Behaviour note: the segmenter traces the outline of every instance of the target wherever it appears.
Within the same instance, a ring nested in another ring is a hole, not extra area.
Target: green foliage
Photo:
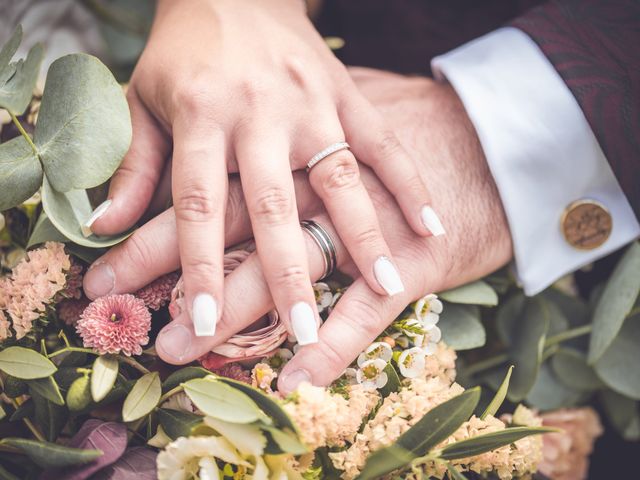
[[[98,356],[93,364],[91,378],[91,394],[94,401],[97,402],[103,400],[112,389],[115,384],[118,375],[119,365],[117,358],[111,355],[106,355],[102,356]]]
[[[129,422],[140,419],[155,409],[159,402],[162,393],[161,388],[161,382],[158,372],[152,372],[144,375],[138,379],[124,401],[122,412],[122,417],[125,422]]]
[[[33,393],[35,392],[54,404],[61,406],[65,404],[64,399],[61,394],[60,389],[53,376],[28,381],[29,390]]]
[[[42,44],[37,44],[30,49],[25,60],[20,59],[16,62],[11,62],[22,40],[22,29],[19,24],[14,31],[9,41],[5,44],[0,52],[0,108],[4,108],[14,115],[22,115],[29,104],[37,81],[40,67],[44,53]]]
[[[211,374],[211,372],[201,367],[189,366],[177,370],[167,377],[163,383],[163,391],[166,392],[175,388],[186,381],[197,378],[203,378]]]
[[[440,298],[451,303],[456,303],[489,306],[496,306],[498,303],[498,296],[495,290],[487,283],[481,280],[478,280],[454,289],[448,290],[439,294]]]
[[[38,465],[43,468],[54,467],[64,467],[91,462],[102,455],[101,450],[87,450],[63,446],[55,443],[37,441],[19,438],[5,438],[0,441],[0,445],[5,445],[19,449]]]
[[[599,379],[592,367],[587,364],[586,356],[581,352],[572,348],[566,347],[558,349],[550,361],[553,370],[557,377],[562,379],[567,386],[576,390],[586,391],[595,390],[604,387],[604,383]]]
[[[17,346],[13,346],[0,351],[0,370],[14,377],[27,380],[43,378],[50,376],[57,371],[56,367],[49,359],[33,350],[26,348]]]
[[[183,436],[188,436],[191,434],[192,428],[202,423],[202,416],[187,412],[170,409],[161,408],[157,410],[158,420],[163,429],[168,436],[173,439]]]
[[[66,400],[69,410],[75,412],[79,412],[90,406],[92,399],[89,375],[85,374],[74,380],[67,392]]]
[[[485,419],[487,416],[496,414],[504,401],[508,392],[509,384],[511,376],[514,367],[512,364],[509,368],[500,386],[497,390],[495,395],[480,417],[481,419]]]
[[[618,335],[626,318],[632,310],[640,292],[640,243],[634,241],[620,260],[615,270],[607,282],[603,292],[593,314],[593,329],[590,343],[588,360],[592,365],[602,357],[612,344]]]
[[[610,390],[602,392],[600,396],[601,402],[605,412],[609,420],[624,439],[631,441],[636,441],[640,440],[640,403]]]
[[[0,210],[5,210],[26,201],[39,189],[42,183],[43,173],[36,155],[23,137],[16,137],[0,145],[0,186],[2,186],[2,195],[0,195]]]
[[[445,343],[456,350],[466,350],[480,347],[484,345],[486,341],[486,332],[480,318],[480,312],[477,306],[464,305],[446,304],[442,313],[438,325],[442,333],[442,338]]]

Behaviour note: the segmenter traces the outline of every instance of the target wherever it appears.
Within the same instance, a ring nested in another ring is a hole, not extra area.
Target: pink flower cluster
[[[71,260],[64,250],[64,244],[55,242],[48,242],[41,248],[29,251],[24,258],[13,270],[10,276],[0,278],[0,341],[12,335],[10,327],[12,327],[17,339],[21,339],[31,331],[33,322],[45,314],[47,306],[53,303],[59,293],[65,294],[64,290],[68,287],[68,274],[72,267]]]
[[[101,354],[113,354],[122,353],[128,356],[142,354],[142,347],[149,342],[148,332],[151,326],[151,315],[143,300],[129,294],[122,295],[111,295],[94,300],[83,312],[76,326],[76,330],[83,340],[84,347],[93,347]]]
[[[172,272],[161,277],[134,293],[135,296],[143,300],[146,306],[152,310],[157,311],[168,303],[171,299],[172,292],[178,282],[179,276],[178,272]]]

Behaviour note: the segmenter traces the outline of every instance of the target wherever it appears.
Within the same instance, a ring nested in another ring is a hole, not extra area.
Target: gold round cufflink
[[[606,207],[600,203],[596,201],[588,199],[583,199],[572,203],[565,208],[561,218],[561,227],[565,240],[572,246],[577,249],[584,250],[592,250],[604,244],[611,234],[613,221],[610,213]]]

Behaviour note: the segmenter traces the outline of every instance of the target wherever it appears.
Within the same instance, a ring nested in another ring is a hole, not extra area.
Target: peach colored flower
[[[93,347],[101,354],[111,353],[116,354],[121,352],[127,355],[138,355],[142,353],[142,346],[147,344],[149,340],[148,334],[151,324],[151,315],[143,301],[129,294],[123,295],[112,295],[96,299],[85,309],[76,325],[76,330],[83,340],[84,347]]]
[[[595,440],[604,432],[597,413],[590,407],[581,408],[563,409],[542,414],[543,425],[560,428],[564,432],[548,434],[543,436],[543,459],[539,466],[539,470],[545,475],[556,480],[581,480],[587,478],[589,465],[589,456],[592,451]]]
[[[172,292],[178,282],[179,276],[178,272],[172,272],[161,277],[134,293],[135,296],[143,300],[146,306],[150,309],[156,311],[165,305],[171,300]]]

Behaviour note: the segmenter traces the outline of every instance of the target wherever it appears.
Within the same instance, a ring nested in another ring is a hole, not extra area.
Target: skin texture
[[[385,237],[404,276],[406,291],[393,297],[379,295],[369,287],[336,234],[327,214],[303,173],[294,174],[300,217],[315,219],[329,231],[337,245],[339,268],[353,276],[354,282],[320,330],[318,344],[303,347],[286,367],[279,380],[280,389],[291,390],[299,381],[308,380],[318,385],[328,384],[412,301],[427,293],[441,291],[481,277],[504,265],[512,256],[512,245],[503,209],[475,132],[460,101],[451,87],[423,78],[410,78],[369,69],[351,69],[352,76],[363,94],[375,105],[394,128],[409,152],[417,159],[418,170],[431,184],[434,207],[443,213],[447,235],[440,237],[420,238],[406,225],[401,211],[393,197],[370,169],[362,167],[362,178],[376,207]],[[179,317],[164,328],[157,341],[156,348],[161,357],[171,363],[187,363],[242,329],[274,306],[258,257],[252,256],[225,279],[225,306],[216,336],[212,338],[195,338],[188,316]],[[146,224],[124,243],[110,250],[99,262],[108,262],[116,273],[115,292],[132,291],[179,266],[174,209],[169,209]],[[231,245],[250,237],[251,227],[239,185],[231,179],[226,224],[226,244]],[[323,265],[318,247],[307,237],[308,264],[312,280],[321,275]],[[187,338],[187,343],[176,349],[176,338]]]
[[[347,72],[314,29],[300,0],[193,0],[188,2],[160,1],[149,41],[133,74],[128,94],[133,124],[133,144],[112,182],[109,195],[112,205],[91,227],[95,234],[112,234],[131,227],[147,208],[171,157],[171,183],[187,309],[196,324],[201,309],[191,308],[195,299],[204,296],[217,304],[219,313],[224,307],[222,258],[225,244],[225,218],[228,194],[228,173],[239,172],[257,250],[268,253],[259,257],[273,298],[287,325],[291,307],[301,301],[311,306],[317,319],[291,171],[303,168],[312,156],[333,143],[347,140],[353,147],[333,154],[309,171],[310,187],[317,193],[366,281],[376,293],[386,294],[374,273],[373,264],[380,257],[393,257],[383,236],[373,204],[361,180],[354,154],[374,169],[397,200],[409,224],[418,235],[429,236],[429,231],[420,221],[420,211],[431,199],[415,165],[378,113],[358,91]],[[111,280],[92,285],[95,293],[110,293]],[[217,319],[206,318],[210,328]]]

